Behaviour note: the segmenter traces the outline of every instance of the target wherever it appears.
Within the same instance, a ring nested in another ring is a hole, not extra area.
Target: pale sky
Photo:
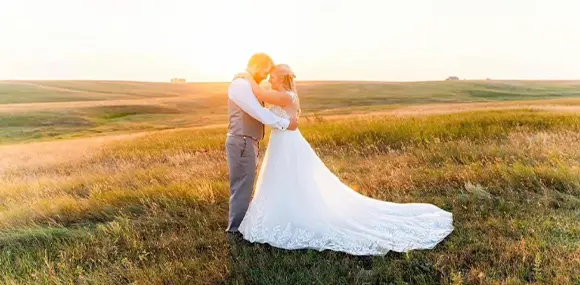
[[[479,0],[415,0],[397,1],[383,0],[329,1],[323,0],[249,1],[201,0],[178,1],[116,0],[37,0],[0,0],[0,79],[93,79],[167,81],[172,77],[184,77],[189,81],[228,81],[237,72],[243,70],[252,53],[260,51],[270,54],[277,63],[286,63],[293,67],[299,80],[375,80],[398,81],[439,80],[451,75],[472,79],[580,79],[580,2],[572,0]]]

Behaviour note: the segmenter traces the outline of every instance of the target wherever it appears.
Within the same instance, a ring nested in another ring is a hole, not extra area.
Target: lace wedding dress
[[[372,199],[356,192],[341,182],[323,163],[299,131],[284,131],[272,130],[269,142],[259,174],[253,199],[239,229],[245,239],[251,242],[266,243],[278,248],[289,249],[307,249],[340,251],[355,255],[383,255],[390,251],[404,252],[415,249],[431,249],[453,231],[452,214],[431,204],[415,203],[399,204]],[[281,116],[288,118],[296,114],[298,107],[296,94],[291,93],[295,104],[284,108],[275,106],[270,109]]]

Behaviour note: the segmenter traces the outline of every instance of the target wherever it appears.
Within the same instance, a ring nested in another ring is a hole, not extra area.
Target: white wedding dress
[[[431,249],[453,231],[452,214],[431,204],[415,203],[399,204],[372,199],[356,192],[341,182],[323,163],[299,131],[284,131],[272,130],[269,142],[259,174],[253,199],[239,229],[245,239],[251,242],[266,243],[275,247],[292,250],[299,249],[331,250],[344,252],[355,255],[384,255],[389,251],[404,252],[416,249]],[[295,115],[298,108],[297,97],[291,92],[295,103],[285,108],[275,106],[270,109],[281,116],[288,118]]]

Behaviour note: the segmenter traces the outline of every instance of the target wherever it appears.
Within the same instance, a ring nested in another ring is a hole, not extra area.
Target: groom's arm
[[[290,105],[294,103],[295,97],[291,96],[285,91],[268,91],[264,89],[252,78],[250,74],[246,72],[242,72],[237,75],[236,78],[243,78],[247,80],[250,84],[252,89],[253,94],[260,100],[270,104],[279,106],[284,107]]]
[[[253,94],[262,101],[271,104],[283,107],[290,105],[294,103],[293,97],[292,97],[285,91],[268,91],[263,89],[253,80],[249,80],[252,90]]]
[[[278,106],[283,107],[290,105],[294,103],[292,97],[285,91],[267,91],[258,86],[255,90],[252,85],[252,90],[256,97],[267,103]]]
[[[243,79],[236,79],[231,84],[228,91],[228,97],[237,105],[244,110],[247,114],[266,125],[276,129],[283,130],[287,129],[290,123],[291,122],[287,119],[279,117],[262,106],[260,104],[253,93],[249,82]]]

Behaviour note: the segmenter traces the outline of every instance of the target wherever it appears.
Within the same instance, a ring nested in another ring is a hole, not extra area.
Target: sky
[[[245,68],[248,59],[254,52],[266,52],[278,63],[287,63],[294,69],[298,80],[348,80],[407,81],[440,80],[452,75],[468,79],[580,79],[580,4],[573,0],[485,0],[410,0],[402,1],[380,0],[333,1],[319,0],[230,0],[149,1],[145,0],[50,0],[0,0],[0,79],[88,79],[166,81],[173,77],[182,77],[192,82],[227,81]]]

